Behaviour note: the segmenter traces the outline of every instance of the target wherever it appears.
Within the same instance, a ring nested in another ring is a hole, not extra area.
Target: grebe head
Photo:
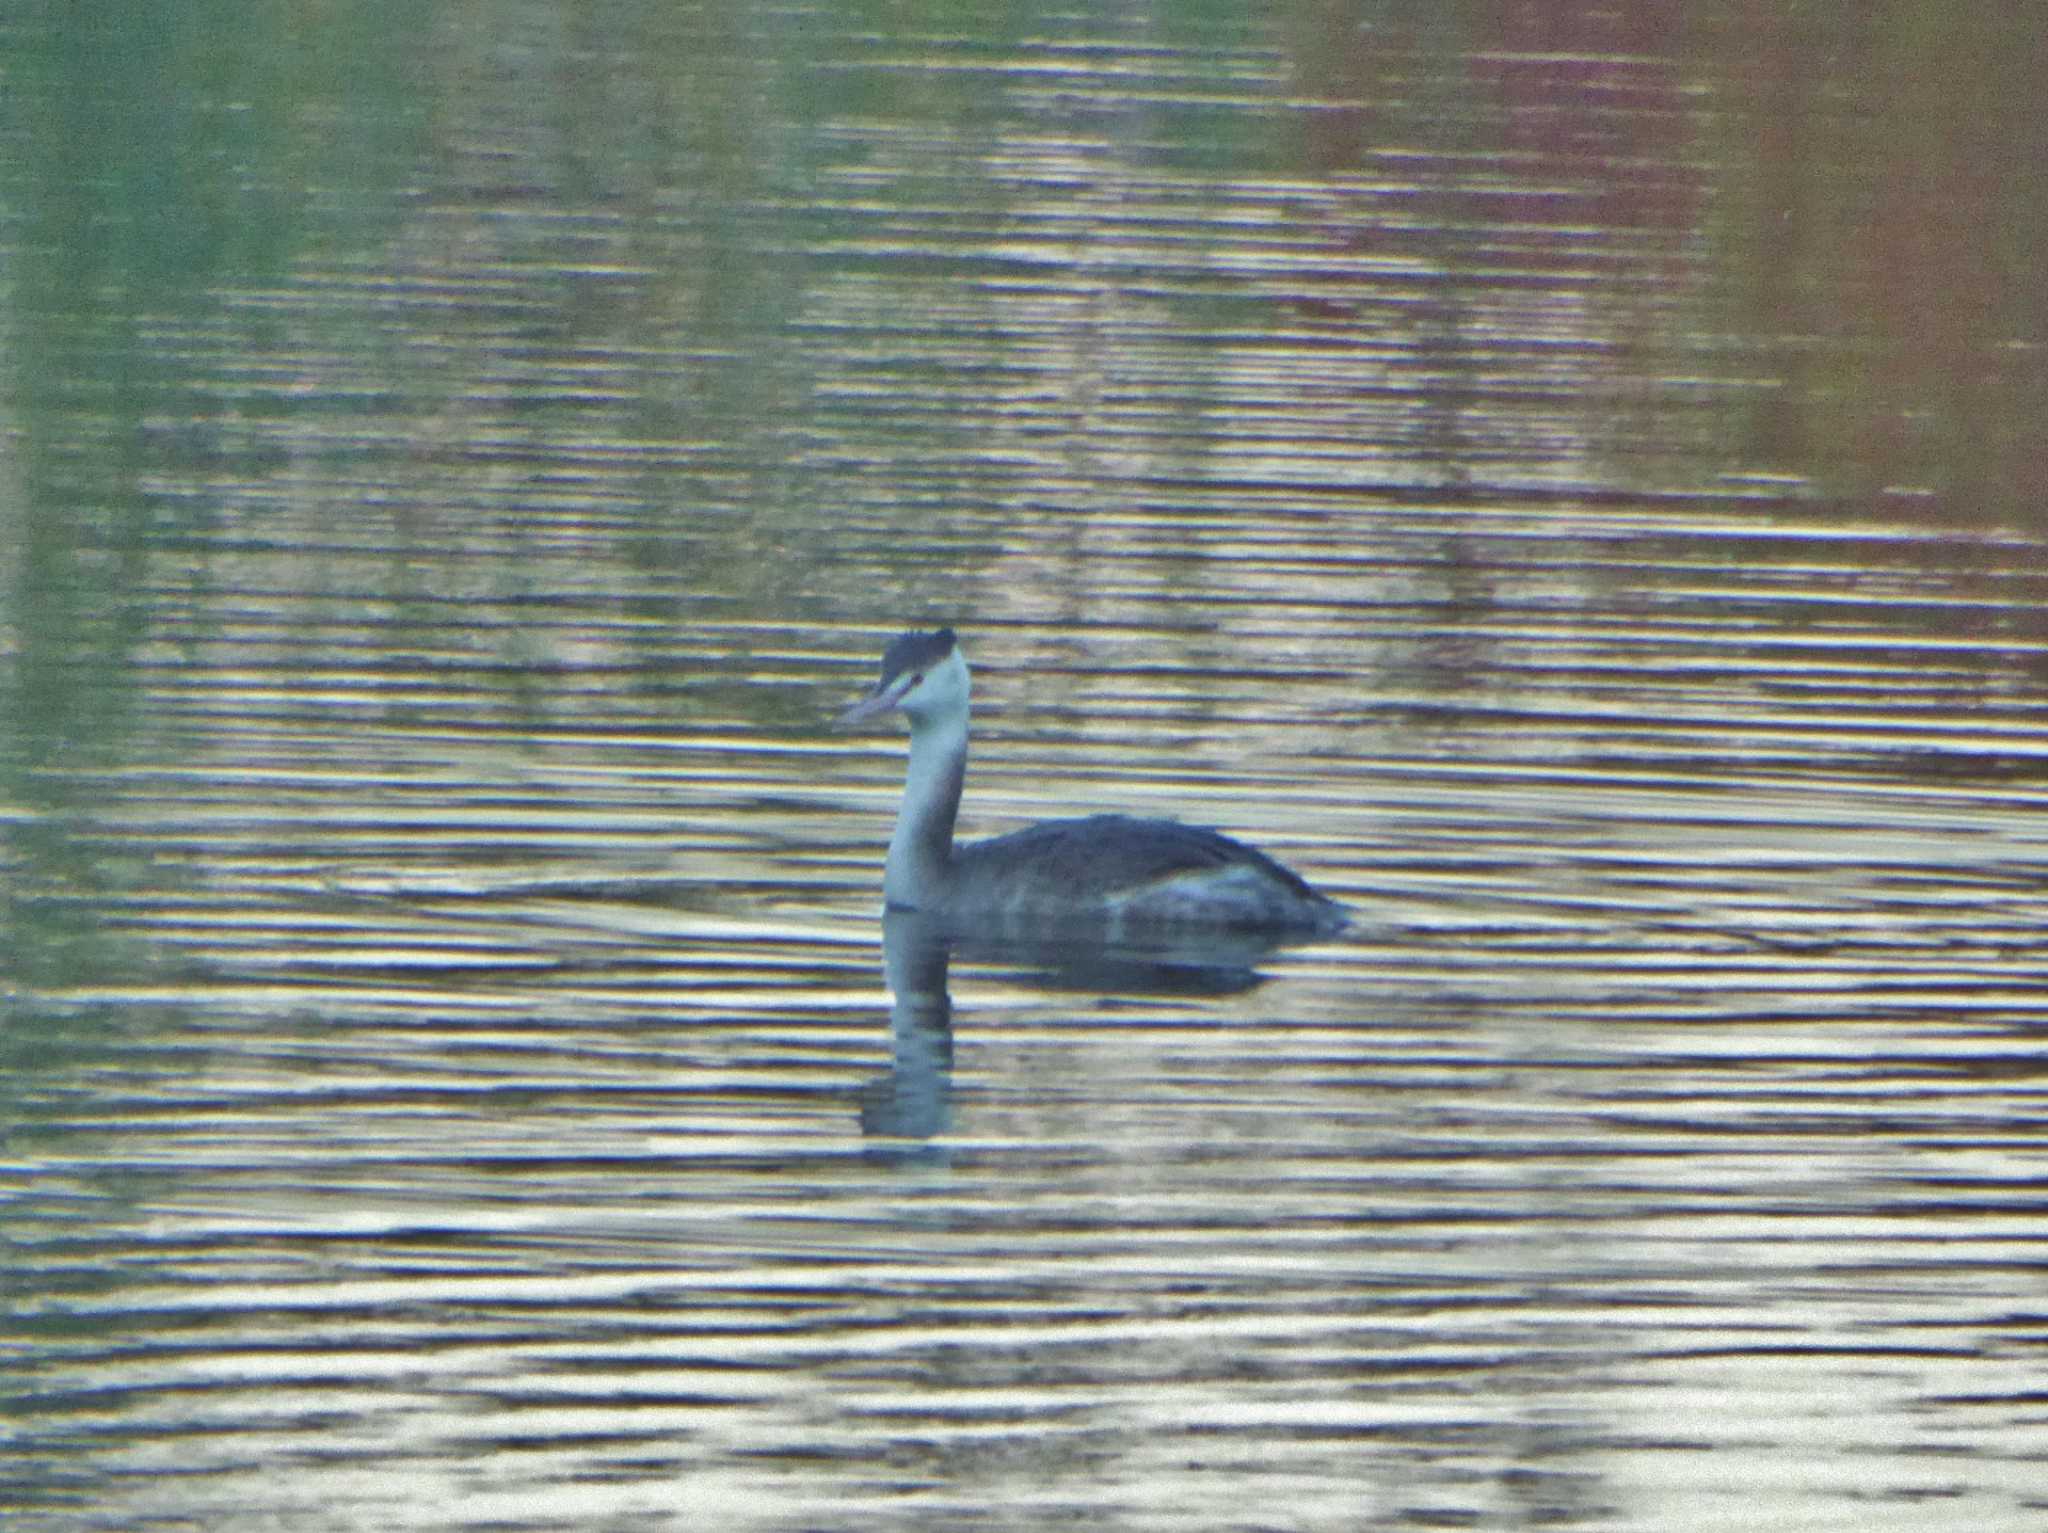
[[[840,715],[837,722],[843,726],[865,721],[899,708],[909,717],[914,732],[929,724],[966,715],[970,687],[968,670],[953,630],[949,627],[930,632],[908,632],[893,640],[884,653],[881,678],[871,692]]]

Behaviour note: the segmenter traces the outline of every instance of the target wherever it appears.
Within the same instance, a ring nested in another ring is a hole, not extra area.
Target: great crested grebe
[[[897,636],[884,653],[881,678],[870,694],[839,715],[845,726],[901,709],[910,722],[910,749],[905,792],[885,864],[886,904],[963,922],[1086,929],[1111,938],[1196,929],[1260,932],[1281,936],[1335,933],[1349,924],[1343,908],[1267,855],[1217,832],[1169,821],[1108,814],[1046,822],[979,843],[955,847],[952,834],[964,784],[970,718],[968,669],[952,628]]]

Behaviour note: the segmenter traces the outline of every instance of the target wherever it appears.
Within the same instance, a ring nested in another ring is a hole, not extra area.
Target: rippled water
[[[1827,23],[1809,40],[1715,9],[1680,36],[1590,10],[1439,21],[1308,7],[1087,21],[1002,9],[986,34],[625,5],[588,36],[574,13],[512,5],[487,33],[441,7],[403,44],[346,7],[350,82],[284,71],[261,35],[157,118],[118,89],[191,61],[108,59],[18,28],[14,89],[0,646],[6,706],[0,1148],[6,1521],[25,1528],[1799,1528],[2028,1529],[2048,1515],[2043,1418],[2048,586],[2037,486],[2040,302],[1978,264],[2040,213],[1923,157],[1943,115]],[[945,620],[966,633],[978,703],[964,830],[1116,807],[1212,823],[1270,849],[1355,910],[1341,940],[1164,969],[992,947],[950,952],[877,912],[902,742],[828,730],[899,626]],[[1953,94],[2024,142],[2038,93],[2005,74]],[[77,150],[114,168],[83,179],[53,151],[78,91],[108,108]],[[1980,66],[1924,37],[1913,68]],[[163,134],[202,168],[154,178]]]

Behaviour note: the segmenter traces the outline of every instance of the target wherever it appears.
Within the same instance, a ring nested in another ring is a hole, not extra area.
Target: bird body
[[[877,687],[840,717],[853,724],[900,709],[910,722],[910,753],[904,796],[885,864],[884,893],[890,907],[920,910],[961,923],[993,924],[1012,929],[1072,928],[1111,938],[1202,929],[1305,935],[1333,933],[1348,924],[1341,907],[1264,853],[1213,830],[1162,820],[1108,814],[1046,822],[958,848],[952,835],[965,779],[969,718],[970,676],[954,632],[904,633],[888,647]]]

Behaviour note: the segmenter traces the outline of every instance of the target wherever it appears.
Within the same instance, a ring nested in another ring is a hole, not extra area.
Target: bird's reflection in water
[[[883,917],[885,976],[891,996],[891,1061],[888,1070],[862,1087],[860,1109],[862,1129],[870,1137],[925,1139],[942,1133],[949,1124],[952,1057],[951,1002],[948,988],[949,942],[937,923],[917,911],[890,911]]]
[[[1246,991],[1263,981],[1256,964],[1286,941],[1270,935],[1208,932],[1146,944],[1109,945],[1081,934],[1037,932],[1022,935],[985,927],[969,931],[914,910],[890,909],[883,918],[884,968],[891,999],[891,1062],[887,1071],[866,1083],[859,1094],[862,1131],[872,1138],[925,1140],[944,1133],[951,1122],[952,1005],[947,978],[952,957],[1009,970],[1013,977],[1045,988],[1131,995],[1220,996]]]

